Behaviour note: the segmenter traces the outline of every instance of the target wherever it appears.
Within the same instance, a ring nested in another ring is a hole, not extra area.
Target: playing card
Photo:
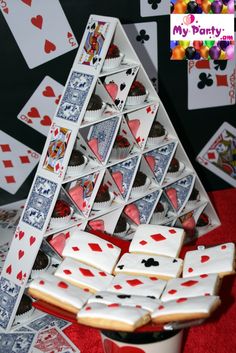
[[[10,243],[6,243],[6,244],[1,245],[0,250],[0,271],[1,273],[6,257],[9,250],[10,245],[8,244]]]
[[[1,130],[0,133],[0,158],[1,162],[0,171],[0,180],[1,188],[12,194],[15,194],[29,175],[33,170],[39,161],[40,155],[36,152],[20,142],[15,139]]]
[[[78,348],[74,345],[60,329],[56,327],[50,327],[50,328],[40,331],[37,337],[36,343],[34,344],[33,353],[67,353],[80,352]]]
[[[4,205],[0,207],[0,230],[9,229],[15,228],[17,225],[21,214],[23,210],[24,206],[26,200],[23,200],[19,201]],[[3,238],[1,232],[0,243],[1,245]]]
[[[235,85],[236,65],[234,60],[208,60],[201,60],[197,61],[188,61],[188,110],[195,109],[230,105],[235,104]]]
[[[236,129],[232,126],[226,122],[224,122],[211,138],[209,141],[198,155],[196,159],[200,164],[214,173],[234,187],[236,187]]]
[[[58,104],[60,100],[63,89],[62,85],[50,77],[46,75],[45,77],[33,94],[24,106],[18,115],[17,118],[32,128],[46,136],[47,136],[50,127],[52,122],[52,119],[55,113]]]
[[[132,203],[136,208],[137,210],[139,222],[138,224],[144,224],[149,223],[151,216],[157,202],[160,191],[158,190],[143,197]],[[133,221],[135,220],[133,219],[132,219]]]
[[[30,353],[34,343],[35,333],[33,332],[21,332],[19,333],[15,332],[13,333],[0,333],[0,352],[11,353],[18,353],[16,352],[25,353]]]
[[[14,309],[16,301],[17,301],[21,288],[20,286],[14,283],[3,277],[1,277],[0,280],[0,327],[4,329],[6,329],[11,318],[11,315]]]
[[[164,15],[169,15],[170,13],[170,2],[165,0],[140,0],[140,11],[141,17],[159,16]]]
[[[31,329],[35,331],[38,331],[45,330],[52,327],[56,327],[60,329],[63,329],[69,326],[72,323],[70,323],[65,320],[47,314],[30,322],[27,326]]]
[[[62,8],[58,0],[51,0],[50,3],[44,0],[33,1],[29,0],[13,1],[15,0],[7,0],[3,2],[5,6],[1,7],[2,13],[29,67],[33,68],[66,53],[71,50],[76,48],[78,45],[71,28],[66,18]]]
[[[141,23],[128,24],[123,26],[128,37],[140,60],[142,62],[148,76],[157,90],[157,86],[158,88],[157,81],[158,59],[157,52],[157,42],[158,44],[157,35],[157,22],[145,22]],[[161,1],[166,3],[170,6],[168,1]]]

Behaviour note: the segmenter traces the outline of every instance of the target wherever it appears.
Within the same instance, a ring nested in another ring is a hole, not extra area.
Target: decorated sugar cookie
[[[138,226],[135,233],[129,248],[129,251],[133,253],[141,253],[171,256],[172,257],[177,257],[181,249],[185,234],[184,230],[179,228],[169,227],[156,225],[144,224]]]

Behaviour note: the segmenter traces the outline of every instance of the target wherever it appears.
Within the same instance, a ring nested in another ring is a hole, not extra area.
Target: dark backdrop
[[[60,0],[62,6],[77,39],[79,43],[90,14],[95,14],[116,17],[120,19],[122,24],[149,21],[156,21],[158,28],[158,51],[159,73],[159,95],[164,104],[166,109],[184,147],[206,189],[213,190],[229,187],[225,182],[195,162],[196,156],[221,124],[226,121],[236,127],[236,106],[229,106],[187,111],[187,75],[186,62],[169,60],[169,16],[151,17],[140,17],[140,11],[139,0],[121,0],[117,1],[111,0]],[[44,77],[48,75],[62,84],[65,83],[76,54],[76,50],[72,51],[49,62],[33,69],[29,69],[2,15],[0,19],[0,105],[1,129],[28,146],[41,153],[45,141],[45,137],[18,120],[17,115]],[[33,179],[35,169],[16,194],[12,195],[0,189],[0,204],[16,201],[26,197]]]

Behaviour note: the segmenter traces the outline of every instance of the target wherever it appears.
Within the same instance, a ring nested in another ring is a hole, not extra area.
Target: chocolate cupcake
[[[97,193],[96,197],[94,201],[93,208],[95,210],[101,210],[105,208],[109,207],[112,202],[113,198],[112,195],[114,195],[110,193],[108,187],[105,185],[101,185]]]
[[[117,68],[121,63],[124,57],[124,56],[120,51],[117,45],[113,44],[111,44],[109,48],[104,62],[103,69],[105,71],[111,70]]]
[[[128,140],[123,136],[121,135],[117,135],[113,148],[111,155],[111,158],[118,159],[123,159],[127,157],[132,148],[132,146]]]
[[[84,120],[88,122],[92,122],[97,120],[101,117],[106,105],[98,95],[93,93],[88,104],[86,112],[84,118]]]
[[[142,104],[145,100],[148,94],[143,84],[137,80],[132,83],[126,102],[126,105],[137,105]]]
[[[153,224],[157,224],[165,218],[165,208],[163,204],[159,201],[156,206],[154,210],[151,222]]]
[[[70,220],[73,213],[73,209],[71,208],[67,202],[61,199],[58,199],[56,202],[52,215],[50,222],[50,227],[52,228],[56,228],[61,227],[68,223]]]
[[[16,322],[21,322],[27,320],[30,316],[34,310],[33,306],[32,305],[33,301],[32,300],[28,295],[24,294],[23,295],[19,305],[16,314],[16,319],[15,317]]]
[[[78,150],[73,149],[68,165],[67,171],[67,175],[74,176],[80,175],[79,174],[84,168],[87,162],[87,158]]]
[[[41,274],[42,271],[46,270],[49,266],[50,263],[49,258],[45,253],[40,250],[39,251],[36,257],[34,264],[32,268],[31,276],[32,278],[36,278],[37,276]]]
[[[183,163],[178,160],[177,158],[173,157],[168,168],[167,173],[168,174],[167,176],[175,178],[179,176],[183,171],[185,167]]]
[[[148,141],[148,145],[156,147],[155,146],[159,143],[164,140],[164,139],[166,135],[166,131],[162,124],[161,125],[158,121],[154,121],[151,128],[148,138],[147,143]]]
[[[122,239],[125,239],[126,237],[127,232],[129,229],[129,225],[125,217],[121,215],[117,223],[114,231],[114,235]]]
[[[209,218],[207,214],[203,212],[199,217],[196,224],[197,227],[202,227],[200,228],[208,226],[210,223],[210,222]]]
[[[150,184],[150,180],[142,171],[138,171],[135,178],[132,189],[132,196],[145,192],[148,188]]]

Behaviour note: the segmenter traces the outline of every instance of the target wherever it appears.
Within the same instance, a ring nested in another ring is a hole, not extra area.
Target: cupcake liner
[[[126,230],[122,232],[114,232],[114,235],[122,239],[125,239],[127,237],[127,233],[130,227],[130,226],[127,222],[126,226]]]
[[[32,269],[30,277],[33,279],[34,279],[38,277],[45,271],[50,267],[51,263],[50,257],[46,254],[44,255],[46,255],[48,259],[48,263],[46,267],[42,269],[36,270],[34,270]]]
[[[161,136],[155,137],[148,137],[147,141],[147,145],[150,147],[155,147],[163,141],[167,135],[167,132],[165,132],[165,134]]]
[[[200,196],[199,194],[196,200],[188,200],[187,202],[187,206],[190,207],[194,207],[200,200]]]
[[[64,217],[51,217],[51,219],[49,225],[50,228],[59,228],[64,226],[65,224],[69,223],[70,220],[74,211],[72,208],[70,208],[71,210],[70,214]]]
[[[144,185],[143,185],[137,187],[133,187],[131,192],[131,196],[135,196],[143,193],[147,191],[148,188],[151,183],[151,180],[147,177]]]
[[[142,95],[136,96],[127,96],[127,99],[125,104],[128,106],[133,106],[142,104],[144,102],[148,95],[148,94],[147,90],[146,93]]]
[[[22,314],[18,315],[15,316],[15,320],[17,323],[21,323],[27,321],[31,316],[35,310],[35,309],[33,306],[31,309],[26,312]]]
[[[160,222],[164,220],[166,212],[165,211],[165,210],[161,212],[156,212],[156,213],[154,212],[151,219],[151,224],[158,224]]]
[[[113,58],[105,59],[104,64],[102,68],[103,71],[108,71],[116,68],[119,67],[124,57],[124,54],[122,53],[120,53],[119,57]]]
[[[185,168],[185,167],[184,163],[180,162],[179,163],[179,170],[175,172],[169,172],[167,173],[167,177],[176,178],[180,176]]]
[[[80,165],[76,166],[69,166],[67,167],[66,176],[76,176],[80,174],[84,169],[86,165],[88,160],[86,156],[82,156],[84,157],[84,163]]]
[[[103,208],[108,208],[111,204],[114,198],[114,195],[112,193],[108,193],[110,194],[110,200],[102,202],[94,202],[92,209],[96,211],[101,210],[105,209]]]
[[[127,157],[131,150],[133,146],[133,145],[129,144],[131,145],[127,147],[117,147],[113,148],[112,152],[111,153],[111,158],[116,159],[123,159]]]
[[[104,101],[101,108],[96,110],[87,110],[84,116],[84,121],[91,122],[96,121],[100,119],[106,107],[106,103]]]

